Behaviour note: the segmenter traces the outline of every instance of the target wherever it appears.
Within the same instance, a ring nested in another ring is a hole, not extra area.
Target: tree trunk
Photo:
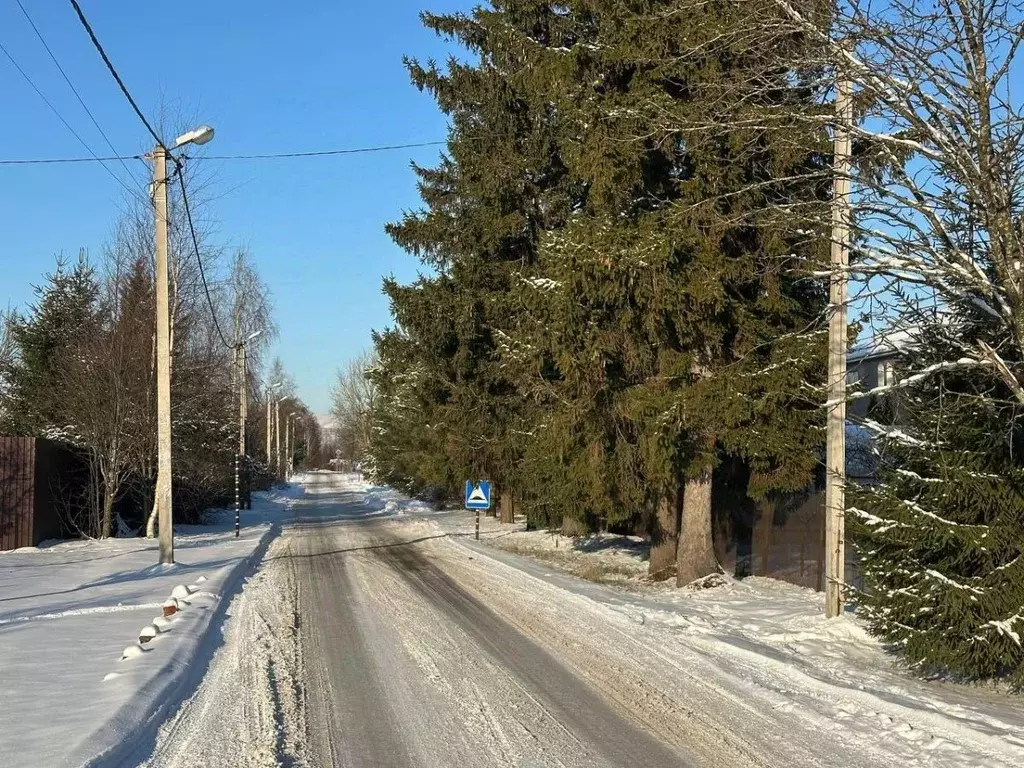
[[[500,509],[500,522],[504,524],[514,523],[514,503],[512,494],[508,492],[501,493],[499,501]]]
[[[157,514],[157,505],[155,495],[152,507],[147,520],[146,529],[146,538],[151,539],[155,538],[156,534]]]
[[[586,536],[589,532],[585,522],[569,515],[564,515],[562,522],[561,531],[562,535],[573,537],[578,536]]]
[[[111,487],[111,483],[108,482],[104,484],[102,518],[100,538],[107,538],[111,537],[113,529],[113,506],[116,489]]]
[[[680,525],[682,493],[677,492],[664,495],[658,502],[654,523],[650,533],[651,546],[649,561],[649,576],[652,580],[661,581],[669,578],[675,569]]]
[[[710,469],[695,478],[688,479],[685,485],[677,553],[677,586],[681,586],[719,571],[718,565],[713,546],[712,529],[712,473]]]
[[[755,575],[768,576],[770,571],[770,556],[775,508],[775,500],[765,499],[758,505],[759,516],[755,526],[754,543],[755,549],[753,561],[753,571]]]

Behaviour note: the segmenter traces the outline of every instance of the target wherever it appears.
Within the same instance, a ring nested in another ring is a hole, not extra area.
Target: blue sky
[[[401,56],[443,60],[451,49],[419,24],[418,13],[470,7],[454,0],[310,1],[230,0],[178,6],[129,0],[79,0],[85,13],[143,111],[154,119],[163,105],[194,114],[217,129],[209,154],[238,154],[357,147],[444,139],[446,123],[431,98],[410,85]],[[218,243],[248,248],[273,292],[281,337],[275,348],[299,384],[300,394],[316,412],[327,410],[329,386],[335,369],[370,344],[370,330],[389,323],[387,304],[380,291],[381,277],[392,272],[404,281],[415,277],[419,263],[396,247],[383,232],[383,225],[419,203],[409,162],[434,163],[439,147],[331,158],[216,163],[217,198],[208,214],[218,222]],[[123,189],[96,163],[78,165],[0,166],[0,301],[22,306],[59,252],[74,256],[81,247],[98,256],[122,205]],[[148,150],[147,134],[109,76],[66,0],[21,0],[117,151],[130,154]],[[0,53],[0,91],[5,97],[0,123],[0,159],[78,157],[88,154]],[[99,156],[109,151],[13,0],[0,0],[0,42]],[[146,170],[135,160],[140,179]]]

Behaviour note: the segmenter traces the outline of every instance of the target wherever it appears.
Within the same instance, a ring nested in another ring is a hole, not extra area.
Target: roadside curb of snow
[[[176,616],[170,632],[162,633],[158,642],[148,644],[144,656],[160,662],[142,669],[117,668],[118,676],[143,675],[147,678],[139,687],[136,696],[125,703],[98,729],[82,742],[65,761],[65,765],[85,767],[136,764],[150,755],[156,742],[159,729],[165,720],[200,684],[216,650],[223,643],[222,627],[233,599],[242,589],[246,580],[259,566],[269,546],[281,531],[280,522],[272,522],[262,534],[251,552],[229,565],[216,570],[198,565],[196,571],[207,576],[201,591],[189,596],[194,603]],[[201,596],[206,598],[204,606],[195,601]]]

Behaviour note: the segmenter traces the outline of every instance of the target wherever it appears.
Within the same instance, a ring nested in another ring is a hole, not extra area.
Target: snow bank
[[[515,530],[508,525],[495,527],[495,522],[492,518],[482,529],[483,538],[502,550],[535,558],[548,562],[583,578],[603,583],[611,583],[634,588],[647,577],[649,544],[639,537],[597,533],[584,537],[572,538],[563,536],[556,532]]]
[[[433,511],[430,505],[426,502],[409,498],[390,488],[376,486],[361,483],[352,489],[365,492],[364,504],[368,509],[372,510],[382,516],[398,516],[413,513],[426,514]]]
[[[254,496],[253,510],[244,512],[241,536],[234,538],[233,511],[214,515],[212,525],[176,527],[176,564],[157,566],[157,543],[139,538],[83,542],[64,542],[29,552],[4,553],[0,558],[0,650],[4,675],[4,704],[0,709],[0,765],[83,765],[116,764],[150,750],[163,717],[196,687],[219,640],[218,629],[232,594],[239,589],[242,577],[271,541],[287,501],[298,491]],[[163,626],[156,621],[173,590],[180,585],[197,585],[179,605],[181,610]],[[144,647],[139,645],[140,627],[155,631]]]

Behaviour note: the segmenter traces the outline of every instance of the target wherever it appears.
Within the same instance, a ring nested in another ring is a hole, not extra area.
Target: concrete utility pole
[[[831,275],[830,284],[830,312],[828,332],[827,457],[825,541],[826,613],[828,618],[838,617],[843,612],[845,573],[845,486],[846,480],[845,451],[847,320],[847,270],[850,242],[851,203],[850,198],[852,103],[852,82],[840,72],[837,88],[834,140],[834,194],[832,212]]]
[[[246,457],[246,428],[247,414],[246,347],[248,342],[260,336],[263,331],[256,331],[240,341],[239,326],[239,315],[236,311],[235,345],[236,371],[239,403],[238,448],[235,459],[235,534],[238,538],[240,531],[240,510],[242,505],[241,466]]]
[[[239,417],[239,445],[234,457],[235,515],[235,535],[237,538],[240,534],[241,485],[240,478],[240,462],[243,449],[242,444],[244,440],[242,436],[244,428],[242,423],[243,418],[240,412]],[[240,382],[241,378],[241,352],[242,348],[241,344],[237,344],[235,348],[235,365],[236,377]]]
[[[159,528],[159,563],[174,564],[173,534],[171,432],[170,353],[167,193],[166,150],[162,145],[153,150],[152,156],[154,161],[153,198],[155,213],[155,265],[157,382],[157,428],[158,468],[156,490],[157,515]]]
[[[157,430],[158,468],[156,490],[156,505],[159,530],[159,563],[174,564],[172,492],[172,436],[170,370],[170,326],[168,265],[167,166],[168,148],[159,143],[150,155],[154,161],[152,193],[155,223],[156,352],[157,356]],[[203,145],[214,137],[214,128],[204,125],[177,137],[172,148],[177,148],[189,144]]]
[[[275,472],[280,479],[281,476],[281,441],[280,418],[280,399],[275,399],[275,406]]]
[[[239,342],[236,348],[236,357],[238,377],[239,411],[239,438],[238,447],[235,458],[235,537],[240,536],[240,513],[242,501],[241,496],[241,469],[240,465],[245,455],[245,364],[245,343]]]
[[[246,509],[251,509],[251,462],[247,454],[248,391],[247,386],[247,354],[245,345],[243,344],[241,355],[241,370],[240,409],[240,451],[243,463],[243,479],[244,497],[243,502]],[[255,337],[251,335],[250,339]]]
[[[291,431],[292,421],[290,413],[285,420],[285,449],[283,457],[282,470],[285,481],[289,481],[290,469],[291,441]]]
[[[287,482],[290,478],[291,470],[291,457],[294,449],[292,443],[294,434],[292,427],[294,414],[289,414],[285,420],[286,430],[285,451],[283,469],[284,478]]]
[[[302,422],[302,416],[297,414],[292,414],[290,419],[293,419],[291,447],[291,451],[288,455],[288,468],[289,476],[293,475],[295,470],[294,459],[294,455],[297,449],[298,441],[298,436],[297,431]]]
[[[266,395],[267,400],[266,407],[266,456],[268,469],[271,465],[272,451],[272,428],[273,422],[272,405],[271,388],[268,388]]]

